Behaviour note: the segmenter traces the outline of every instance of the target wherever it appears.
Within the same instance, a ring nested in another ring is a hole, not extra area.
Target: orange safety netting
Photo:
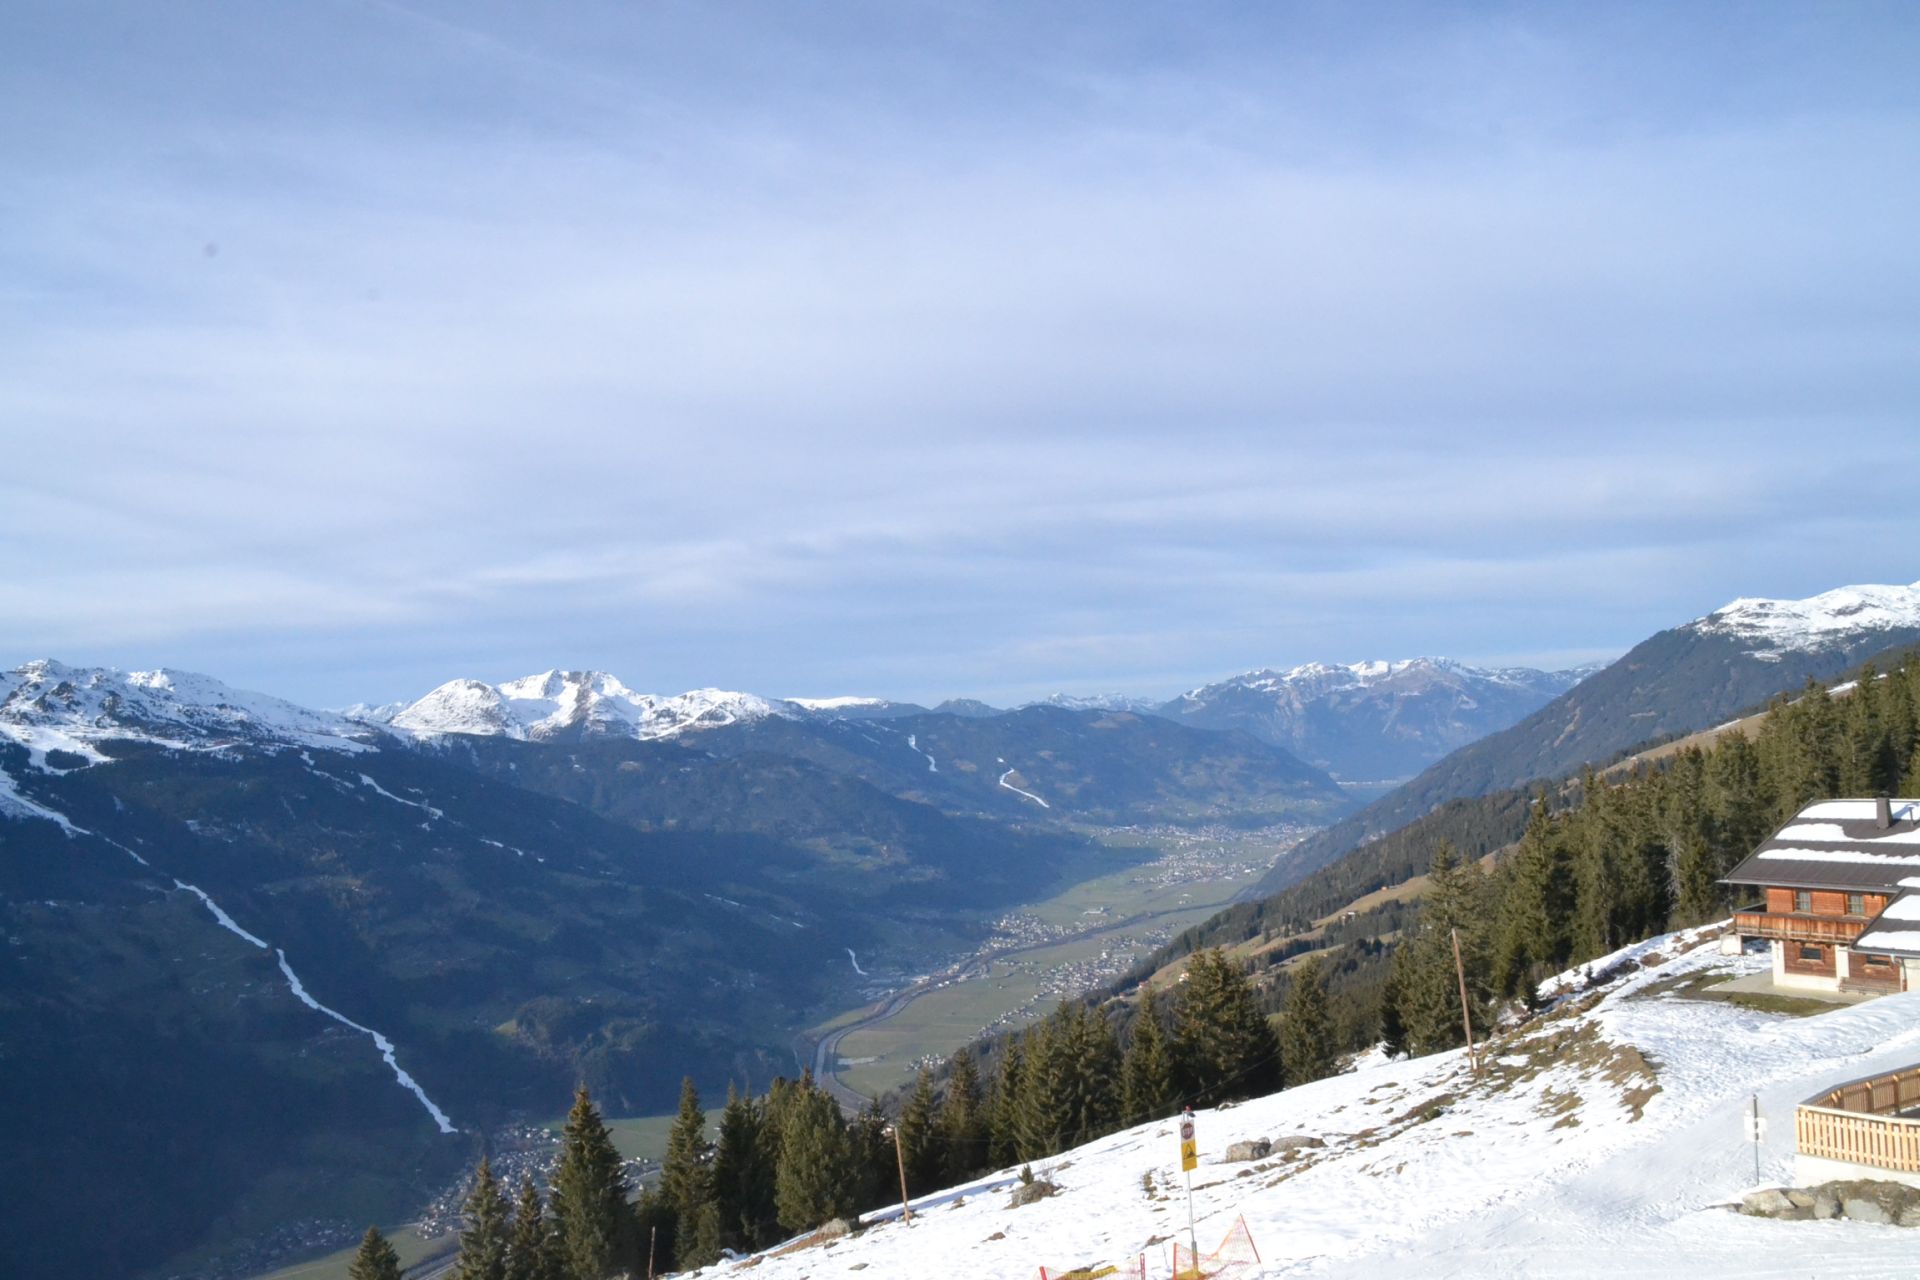
[[[1070,1269],[1050,1269],[1042,1266],[1039,1271],[1040,1280],[1103,1280],[1110,1277],[1120,1280],[1145,1280],[1144,1254],[1135,1258],[1115,1264],[1097,1265],[1085,1265]]]
[[[1238,1218],[1219,1247],[1206,1256],[1197,1256],[1184,1244],[1175,1241],[1173,1248],[1173,1280],[1245,1280],[1260,1273],[1261,1261],[1243,1217]]]

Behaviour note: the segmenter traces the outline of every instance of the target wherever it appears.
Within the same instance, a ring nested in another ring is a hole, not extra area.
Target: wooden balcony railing
[[[1734,930],[1741,936],[1807,942],[1843,944],[1850,943],[1864,931],[1868,922],[1865,918],[1839,918],[1815,916],[1797,913],[1772,913],[1761,910],[1744,910],[1734,912]]]
[[[1899,1114],[1920,1105],[1920,1065],[1873,1077],[1847,1082],[1801,1104],[1796,1111],[1796,1147],[1801,1154],[1908,1173],[1920,1172],[1920,1120]]]

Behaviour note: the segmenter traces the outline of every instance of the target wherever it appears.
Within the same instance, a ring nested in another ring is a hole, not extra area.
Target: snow
[[[1400,683],[1418,684],[1428,679],[1436,679],[1564,691],[1601,667],[1591,666],[1550,673],[1528,668],[1493,668],[1476,666],[1444,657],[1417,657],[1400,660],[1369,660],[1345,664],[1312,662],[1281,670],[1270,668],[1258,669],[1187,692],[1177,701],[1206,704],[1230,689],[1241,689],[1272,694],[1281,699],[1311,701],[1343,691]]]
[[[415,1079],[398,1064],[396,1046],[386,1036],[351,1019],[314,999],[307,991],[287,960],[284,951],[276,948],[275,952],[279,967],[287,980],[293,995],[307,1006],[352,1029],[369,1036],[401,1086],[414,1094],[433,1119],[442,1134],[453,1134],[459,1132],[444,1111],[434,1103]]]
[[[1050,805],[1047,801],[1032,793],[1012,785],[1008,780],[1018,769],[1010,768],[999,777],[999,786],[1036,802],[1043,808],[1050,809]]]
[[[267,949],[269,944],[242,927],[206,893],[199,887],[174,878],[174,886],[198,897],[207,908],[221,927],[245,940],[256,948]]]
[[[477,680],[461,679],[445,683],[391,717],[390,726],[423,737],[458,734],[540,740],[571,730],[646,740],[670,737],[686,731],[793,714],[790,709],[751,694],[704,688],[670,696],[636,693],[612,675],[602,672],[553,670],[493,686]]]
[[[1200,1248],[1210,1250],[1243,1215],[1270,1276],[1560,1276],[1612,1280],[1628,1275],[1683,1275],[1710,1280],[1836,1272],[1860,1280],[1912,1275],[1916,1237],[1899,1229],[1846,1221],[1793,1223],[1741,1217],[1724,1208],[1753,1186],[1753,1150],[1742,1123],[1754,1096],[1770,1125],[1760,1147],[1763,1179],[1792,1180],[1792,1106],[1833,1083],[1920,1060],[1920,993],[1887,997],[1801,1020],[1647,990],[1667,978],[1763,970],[1764,956],[1720,957],[1711,930],[1642,944],[1621,955],[1665,960],[1616,980],[1591,1010],[1573,1002],[1498,1044],[1499,1065],[1476,1081],[1461,1052],[1369,1065],[1345,1075],[1196,1117],[1202,1160],[1192,1185]],[[1014,1169],[920,1201],[910,1226],[891,1211],[857,1237],[757,1260],[755,1280],[940,1274],[980,1280],[1030,1280],[1039,1268],[1115,1262],[1145,1253],[1149,1277],[1168,1275],[1167,1242],[1184,1236],[1188,1219],[1173,1122],[1148,1123],[1033,1166],[1058,1184],[1062,1194],[1013,1211],[1005,1207]],[[1220,1153],[1233,1140],[1308,1134],[1328,1143],[1297,1160],[1223,1164]],[[1629,1099],[1634,1077],[1608,1078],[1624,1059],[1570,1052],[1566,1046],[1632,1046],[1654,1064],[1658,1093]],[[1149,1172],[1161,1194],[1148,1198],[1141,1179]]]
[[[0,739],[10,739],[26,748],[33,768],[59,773],[46,759],[51,751],[67,752],[96,765],[109,759],[95,744],[116,740],[140,741],[180,750],[223,750],[239,744],[359,752],[369,750],[367,727],[338,715],[310,710],[271,696],[233,688],[209,676],[167,669],[126,673],[112,668],[76,668],[51,660],[39,660],[0,674]]]
[[[1860,863],[1891,866],[1920,865],[1920,853],[1899,855],[1848,849],[1800,847],[1784,847],[1763,850],[1754,856],[1759,859],[1779,859],[1815,862]]]
[[[927,759],[929,772],[938,772],[937,763],[931,754],[921,750],[917,745],[917,734],[908,734],[908,747]]]
[[[856,973],[862,976],[871,976],[859,965],[856,953],[851,947],[844,948],[849,956],[850,962]]]
[[[291,994],[308,1007],[352,1029],[370,1037],[399,1084],[417,1097],[444,1135],[458,1132],[444,1112],[429,1097],[415,1079],[398,1064],[396,1047],[387,1037],[347,1017],[313,998],[289,963],[284,952],[243,928],[206,893],[197,886],[175,879],[175,886],[198,897],[222,928],[240,937],[258,949],[274,951],[280,970],[288,983]]]
[[[819,698],[787,697],[783,701],[808,711],[827,712],[857,708],[883,707],[889,704],[886,699],[853,695],[844,695],[835,697]]]
[[[1859,585],[1842,587],[1798,601],[1742,597],[1688,625],[1705,634],[1730,636],[1756,645],[1745,652],[1762,659],[1777,659],[1788,652],[1816,651],[1864,632],[1920,627],[1920,582],[1906,585]]]
[[[386,790],[371,777],[364,773],[359,773],[359,780],[363,786],[370,788],[380,795],[401,804],[420,809],[427,813],[430,818],[437,820],[445,816],[443,811],[423,801],[410,800]]]

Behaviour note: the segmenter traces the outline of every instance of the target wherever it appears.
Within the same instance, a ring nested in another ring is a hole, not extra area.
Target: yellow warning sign
[[[1181,1142],[1181,1151],[1182,1169],[1186,1172],[1192,1172],[1197,1166],[1197,1143],[1191,1139],[1186,1139]]]

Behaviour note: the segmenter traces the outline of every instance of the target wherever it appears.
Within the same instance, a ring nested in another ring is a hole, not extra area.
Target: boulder
[[[1825,1220],[1840,1216],[1840,1197],[1830,1187],[1822,1186],[1814,1190],[1812,1213],[1814,1219]]]
[[[842,1238],[852,1234],[855,1228],[853,1222],[844,1218],[835,1218],[822,1225],[817,1234],[821,1240],[830,1240]]]
[[[1272,1147],[1275,1152],[1290,1153],[1308,1149],[1317,1149],[1326,1147],[1326,1142],[1317,1137],[1306,1135],[1289,1135],[1272,1140]]]
[[[1874,1199],[1863,1197],[1850,1197],[1844,1201],[1842,1207],[1845,1215],[1848,1219],[1864,1222],[1884,1224],[1891,1224],[1893,1220],[1885,1208]]]
[[[1812,1209],[1815,1204],[1815,1197],[1813,1193],[1806,1190],[1789,1188],[1785,1190],[1785,1194],[1790,1202],[1797,1208]]]
[[[1749,1216],[1784,1217],[1792,1216],[1800,1212],[1782,1189],[1774,1188],[1749,1193],[1743,1200],[1740,1211]]]
[[[1224,1159],[1228,1162],[1240,1162],[1266,1158],[1273,1149],[1273,1144],[1264,1138],[1233,1143],[1227,1147]]]
[[[1042,1179],[1024,1183],[1014,1189],[1008,1204],[1009,1209],[1021,1207],[1054,1195],[1058,1193],[1058,1188],[1049,1181]]]

